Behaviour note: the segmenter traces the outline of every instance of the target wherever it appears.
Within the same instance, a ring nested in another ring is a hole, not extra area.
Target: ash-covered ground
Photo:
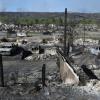
[[[95,57],[97,56],[92,55],[89,53],[83,53],[79,55],[77,55],[72,57],[74,61],[74,64],[77,65],[75,68],[76,69],[78,74],[82,79],[81,83],[77,86],[68,86],[64,85],[60,79],[59,70],[58,66],[57,65],[57,61],[56,57],[52,57],[47,59],[30,60],[32,61],[21,60],[20,55],[12,57],[8,56],[3,57],[4,74],[5,78],[5,87],[0,87],[0,100],[67,100],[100,100],[100,81],[95,79],[89,79],[87,75],[82,70],[80,66],[84,64],[88,66],[88,68],[92,70],[99,79],[100,77],[99,60]],[[43,88],[41,79],[42,77],[42,68],[43,64],[46,64],[46,84],[47,86]],[[92,66],[89,65],[93,64],[92,65]]]

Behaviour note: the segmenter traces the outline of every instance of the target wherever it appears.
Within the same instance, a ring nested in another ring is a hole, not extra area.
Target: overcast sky
[[[0,0],[0,11],[24,11],[39,12],[63,12],[65,8],[68,8],[68,11],[77,12],[100,12],[100,0]]]

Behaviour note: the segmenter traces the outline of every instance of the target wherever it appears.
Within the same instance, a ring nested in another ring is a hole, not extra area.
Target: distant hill
[[[64,13],[62,12],[0,12],[0,16],[4,16],[15,17],[29,17],[38,18],[42,18],[55,17],[64,17]],[[80,16],[80,17],[83,16],[89,18],[91,18],[100,19],[100,13],[68,13],[68,17],[73,17],[77,16],[75,17]]]
[[[0,12],[0,16],[4,16],[15,17],[29,17],[38,18],[42,18],[55,17],[64,16],[64,13],[56,13],[55,11],[55,13],[41,12]]]
[[[11,21],[12,22],[17,20],[15,19],[22,18],[28,18],[32,19],[45,18],[64,18],[64,13],[62,12],[0,12],[0,18],[3,19],[5,18],[7,21]],[[83,17],[90,19],[95,19],[99,24],[100,20],[100,13],[68,13],[68,17],[69,19],[73,19],[78,20],[83,19]]]

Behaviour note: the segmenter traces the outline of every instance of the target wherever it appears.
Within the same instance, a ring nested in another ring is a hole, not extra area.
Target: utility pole
[[[65,8],[65,20],[64,27],[65,25],[64,32],[64,54],[65,58],[67,54],[66,47],[66,39],[67,35],[66,31],[67,25],[67,8]]]
[[[4,75],[3,68],[2,59],[2,55],[0,53],[0,74],[1,82],[1,86],[4,87]]]

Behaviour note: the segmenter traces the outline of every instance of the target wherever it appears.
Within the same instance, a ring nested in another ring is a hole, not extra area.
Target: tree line
[[[0,22],[7,24],[23,25],[28,25],[41,24],[45,24],[46,25],[51,24],[60,25],[64,25],[64,17],[53,17],[49,18],[51,17],[47,18],[35,18],[28,16],[30,17],[26,16],[28,17],[17,17],[19,18],[15,17],[3,16],[0,16]],[[81,19],[77,21],[77,20],[72,19],[68,18],[68,24],[72,26],[73,28],[76,24],[80,23],[85,24],[97,24],[98,25],[99,24],[97,20],[93,19]]]

